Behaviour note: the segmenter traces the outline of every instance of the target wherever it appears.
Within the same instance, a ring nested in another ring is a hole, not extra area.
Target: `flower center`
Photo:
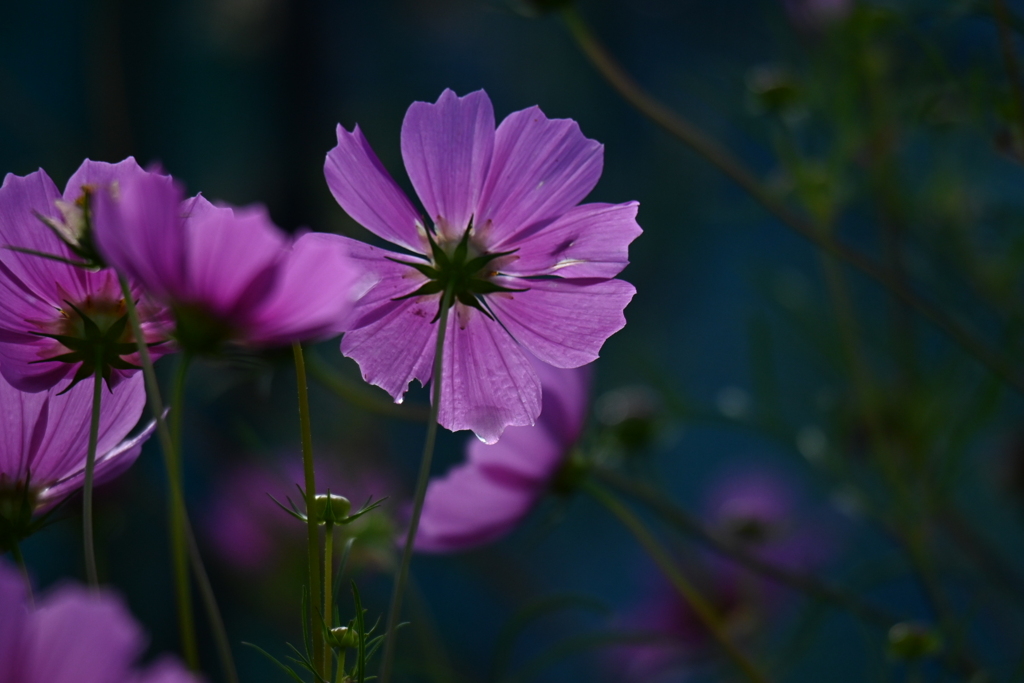
[[[484,299],[485,295],[500,292],[518,292],[527,290],[504,287],[491,280],[499,272],[494,268],[496,259],[512,254],[516,251],[489,253],[480,249],[470,238],[473,227],[471,223],[458,242],[438,243],[428,230],[427,236],[431,249],[430,264],[411,263],[403,260],[389,259],[412,267],[428,278],[427,282],[415,291],[395,300],[451,292],[450,306],[458,302],[477,309],[490,318],[494,318]],[[441,303],[433,322],[439,319]]]
[[[212,314],[201,306],[184,304],[174,307],[175,328],[174,337],[182,348],[188,353],[200,355],[215,354],[232,337],[234,330],[219,317]]]
[[[66,307],[59,310],[60,318],[49,326],[54,332],[38,332],[37,335],[55,340],[68,351],[33,363],[54,362],[81,363],[72,383],[65,391],[84,379],[98,373],[110,384],[112,369],[139,369],[121,357],[136,352],[136,345],[130,329],[124,300],[90,296],[77,305],[65,300]]]

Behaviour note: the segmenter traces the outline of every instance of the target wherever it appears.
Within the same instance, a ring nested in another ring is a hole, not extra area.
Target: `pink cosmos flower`
[[[170,177],[150,175],[125,181],[119,194],[105,193],[96,197],[94,215],[96,244],[105,261],[138,282],[151,296],[170,305],[175,317],[174,338],[184,349],[196,352],[214,351],[225,342],[270,346],[337,335],[352,303],[348,293],[360,273],[348,256],[342,237],[312,232],[292,240],[273,224],[264,207],[235,208],[216,206],[200,196],[184,201],[182,190]]]
[[[42,391],[73,375],[77,381],[91,375],[96,368],[95,346],[88,340],[95,331],[105,344],[103,374],[111,387],[136,371],[137,359],[135,342],[125,315],[125,306],[117,275],[110,269],[93,270],[7,248],[23,248],[77,262],[92,253],[92,207],[95,196],[118,191],[128,180],[153,175],[141,169],[132,157],[116,164],[86,160],[70,179],[62,196],[43,169],[23,177],[7,174],[0,192],[0,374],[23,391]],[[139,309],[147,342],[161,341],[165,312],[142,299]],[[152,353],[156,356],[169,350],[163,345],[152,346]]]
[[[92,405],[92,389],[86,385],[78,385],[61,394],[66,382],[46,392],[28,393],[20,391],[0,379],[0,486],[0,550],[5,546],[8,534],[20,539],[34,512],[43,512],[80,488],[83,483]],[[140,418],[146,400],[142,376],[137,374],[124,380],[102,401],[95,473],[95,482],[99,484],[118,476],[136,460],[153,427],[128,440],[124,440]]]
[[[541,410],[541,386],[527,352],[555,367],[572,368],[594,361],[605,339],[625,325],[623,310],[636,291],[630,284],[613,278],[627,265],[627,245],[642,232],[636,222],[637,203],[577,205],[598,182],[603,162],[603,146],[583,136],[574,120],[549,119],[536,107],[512,113],[495,129],[491,102],[482,90],[460,98],[447,89],[435,104],[416,102],[409,108],[402,127],[401,147],[406,169],[430,222],[424,220],[385,170],[357,126],[352,132],[337,127],[338,145],[328,153],[324,171],[328,185],[342,208],[369,231],[407,251],[393,252],[352,241],[352,254],[364,263],[370,276],[341,343],[341,353],[358,361],[365,380],[382,388],[400,402],[413,378],[425,385],[431,378],[440,305],[445,288],[454,290],[454,310],[446,331],[439,424],[453,430],[471,429],[486,443],[494,443],[507,425],[531,426]]]
[[[467,461],[429,483],[414,549],[423,552],[444,553],[464,550],[491,542],[506,534],[519,524],[548,488],[552,479],[580,436],[587,411],[590,368],[558,369],[533,360],[534,367],[542,382],[544,407],[536,426],[510,427],[498,443],[489,445],[473,440],[467,446]]]
[[[197,683],[197,679],[173,658],[166,657],[142,671],[132,666],[144,652],[147,639],[119,596],[107,591],[94,592],[75,585],[67,585],[52,592],[34,604],[28,600],[22,578],[16,570],[0,561],[0,681],[15,683]]]

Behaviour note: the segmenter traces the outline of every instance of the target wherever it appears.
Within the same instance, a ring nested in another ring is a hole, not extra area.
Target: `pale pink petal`
[[[479,311],[457,304],[451,311],[444,350],[443,381],[438,419],[441,425],[453,431],[470,429],[485,443],[495,443],[506,426],[532,425],[541,408],[541,387],[535,371],[519,346],[500,325],[486,317]]]
[[[424,237],[418,230],[419,216],[411,203],[385,169],[357,125],[351,133],[339,125],[337,129],[338,145],[327,154],[324,170],[328,187],[342,208],[357,222],[383,239],[416,252],[423,252],[428,247]]]
[[[236,208],[215,206],[203,197],[195,197],[185,222],[187,264],[185,269],[187,281],[179,291],[172,292],[172,298],[179,303],[192,303],[230,323],[246,324],[277,285],[277,267],[287,243],[287,238],[272,222],[263,206]]]
[[[63,480],[83,476],[92,406],[92,382],[86,379],[62,395],[57,394],[64,386],[55,387],[48,404],[50,427],[32,453],[31,468],[33,481],[39,484],[53,484]],[[100,426],[97,453],[102,456],[115,448],[138,422],[146,402],[144,383],[141,373],[135,373],[110,391],[104,390],[101,400]]]
[[[53,303],[58,297],[57,284],[77,280],[79,268],[53,260],[9,250],[9,245],[70,259],[76,258],[54,232],[39,219],[36,214],[56,220],[61,217],[54,202],[61,198],[56,186],[44,171],[40,170],[23,177],[7,174],[0,190],[0,262],[37,297]]]
[[[248,340],[254,343],[272,345],[336,336],[343,331],[346,319],[354,304],[353,287],[362,275],[355,261],[347,256],[347,241],[339,236],[321,233],[308,233],[299,238],[281,260],[275,290],[259,309],[256,318],[250,322]]]
[[[64,200],[72,203],[81,197],[83,185],[91,187],[93,190],[102,189],[112,190],[118,192],[122,183],[132,178],[138,178],[148,173],[138,165],[134,157],[130,156],[123,160],[115,163],[95,161],[86,159],[67,182],[63,196]]]
[[[459,551],[491,542],[504,535],[517,525],[533,506],[540,494],[534,488],[510,486],[495,480],[471,462],[454,468],[445,476],[430,482],[415,543],[416,551],[440,553]]]
[[[506,273],[522,276],[555,274],[564,278],[612,278],[619,274],[628,263],[628,245],[642,232],[636,221],[638,202],[630,202],[623,204],[587,204],[573,208],[552,222],[531,233],[520,233],[512,239],[493,246],[492,250],[501,252],[515,250],[515,259],[502,269]]]
[[[69,586],[52,593],[39,603],[27,626],[27,647],[23,654],[25,667],[23,683],[116,683],[124,679],[134,661],[143,651],[145,644],[143,633],[120,599],[110,593],[93,593],[76,586]]]
[[[418,289],[427,281],[425,276],[402,262],[423,264],[427,264],[426,260],[372,246],[360,241],[339,236],[335,238],[342,241],[350,258],[355,262],[360,273],[360,277],[352,287],[354,297],[358,300],[357,309],[351,317],[351,322],[346,329],[360,326],[355,323],[376,308],[378,304],[406,295]]]
[[[578,280],[546,279],[515,281],[509,278],[501,283],[511,287],[528,285],[530,289],[525,292],[494,295],[488,299],[491,308],[515,339],[544,362],[563,368],[577,367],[596,360],[606,339],[625,325],[623,310],[635,293],[635,287],[621,280]]]
[[[184,269],[185,237],[181,221],[183,191],[171,177],[152,173],[144,173],[139,176],[130,176],[121,181],[116,195],[108,190],[96,192],[93,196],[93,226],[96,245],[106,263],[138,282],[152,295],[164,299],[186,286],[186,274]]]
[[[492,104],[484,91],[476,91],[461,98],[447,88],[436,103],[414,102],[407,111],[401,130],[401,150],[406,169],[417,194],[438,231],[450,238],[459,238],[467,227],[476,208],[494,149],[495,130]]]
[[[358,362],[364,380],[387,391],[397,402],[401,402],[410,382],[415,378],[424,386],[431,376],[436,338],[437,325],[429,323],[437,313],[439,296],[415,297],[400,301],[387,300],[376,305],[357,309],[358,319],[354,327],[342,336],[341,353]]]
[[[494,243],[504,243],[523,230],[529,230],[536,224],[558,217],[579,203],[595,186],[601,174],[603,163],[603,145],[582,135],[577,122],[567,119],[548,119],[536,106],[509,115],[498,127],[495,137],[494,154],[476,215],[476,225]]]

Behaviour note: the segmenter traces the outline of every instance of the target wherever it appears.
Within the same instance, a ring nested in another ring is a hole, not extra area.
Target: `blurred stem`
[[[441,299],[431,383],[432,395],[428,425],[407,535],[391,598],[386,628],[380,683],[390,683],[396,650],[396,631],[401,613],[401,604],[409,572],[413,550],[429,478],[438,425],[437,421],[441,398],[444,343],[449,313],[454,294],[453,288],[450,284],[444,291]]]
[[[691,609],[711,636],[717,641],[726,654],[743,674],[751,681],[758,683],[766,683],[766,679],[728,637],[719,615],[678,569],[675,562],[637,515],[621,502],[605,488],[592,480],[586,480],[581,487],[610,512],[629,530]]]
[[[614,471],[595,466],[591,471],[595,477],[618,491],[636,499],[646,505],[667,523],[681,532],[694,537],[721,555],[735,561],[749,570],[814,598],[831,603],[846,609],[863,620],[884,627],[889,627],[903,619],[863,600],[859,596],[840,588],[829,586],[814,576],[795,573],[760,559],[735,543],[731,543],[706,530],[703,525],[648,484],[632,480]]]
[[[94,479],[101,411],[103,380],[100,370],[102,366],[102,349],[97,354],[97,365],[94,373],[92,406],[87,454],[85,466],[83,490],[83,541],[87,582],[91,588],[96,589],[99,585],[95,551],[93,508],[93,497]]]
[[[309,375],[341,398],[357,408],[384,416],[416,422],[425,422],[428,418],[428,410],[427,406],[398,404],[382,398],[378,389],[368,388],[365,383],[358,383],[353,382],[325,362],[315,353],[309,352],[306,358]]]
[[[238,683],[238,676],[224,622],[207,572],[203,563],[191,524],[186,515],[185,522],[185,531],[188,543],[188,549],[192,567],[200,597],[205,608],[226,683]]]
[[[332,594],[333,576],[332,564],[333,564],[334,523],[329,519],[325,520],[323,589],[324,595],[324,617],[328,631],[333,625],[333,598]],[[330,645],[325,643],[324,661],[324,679],[329,681],[332,662],[332,655],[333,649]],[[343,668],[343,663],[338,664]]]
[[[1005,0],[992,0],[992,6],[1001,50],[1010,85],[1013,104],[1013,112],[1015,120],[1010,126],[1013,133],[1013,141],[1016,147],[1024,142],[1024,82],[1022,78],[1020,65],[1017,59],[1010,23],[1010,16]]]
[[[726,175],[786,226],[825,252],[848,263],[888,290],[891,295],[915,309],[938,329],[995,375],[1024,395],[1024,374],[1010,358],[991,348],[970,330],[940,308],[920,297],[885,268],[853,249],[820,232],[811,222],[794,212],[774,195],[738,160],[725,147],[657,100],[639,86],[598,40],[572,5],[562,10],[562,16],[577,44],[596,69],[621,96],[641,113],[692,149]]]
[[[314,512],[315,506],[316,487],[312,443],[311,423],[307,379],[302,344],[295,341],[292,345],[296,373],[305,488],[305,505],[307,520],[307,536],[308,578],[310,594],[310,634],[313,646],[313,663],[316,671],[323,672],[327,645],[324,634],[322,619],[327,617],[318,614],[321,603],[320,570],[318,527]]]
[[[129,285],[124,276],[119,275],[120,282],[129,319],[137,346],[146,384],[148,401],[155,420],[168,479],[169,495],[169,528],[171,539],[172,563],[175,585],[179,631],[183,658],[190,669],[199,670],[198,650],[188,571],[187,551],[183,530],[183,522],[186,514],[180,472],[173,464],[174,442],[167,424],[158,382],[142,329],[135,302]]]

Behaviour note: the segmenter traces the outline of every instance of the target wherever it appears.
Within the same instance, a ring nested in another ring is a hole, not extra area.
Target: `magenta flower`
[[[197,679],[175,660],[167,656],[143,671],[132,666],[144,652],[147,639],[119,596],[106,591],[94,592],[75,585],[67,585],[52,592],[34,604],[28,599],[22,578],[16,570],[0,561],[0,681],[12,683],[197,683]]]
[[[0,374],[23,391],[43,391],[71,376],[80,381],[97,370],[94,333],[102,337],[104,361],[100,371],[112,387],[137,368],[136,345],[125,315],[125,305],[116,273],[108,269],[94,270],[6,248],[23,248],[77,262],[92,253],[92,205],[96,196],[117,192],[130,179],[151,176],[130,157],[116,165],[86,160],[71,178],[62,196],[43,169],[24,177],[7,174],[0,192]],[[165,313],[144,299],[138,304],[147,343],[161,341]],[[167,350],[160,345],[151,347],[155,356]]]
[[[534,361],[534,367],[542,382],[544,407],[536,426],[511,427],[497,444],[487,445],[475,439],[467,444],[467,461],[429,484],[415,542],[416,551],[436,553],[455,552],[492,542],[509,532],[520,523],[549,487],[552,479],[579,438],[587,412],[590,368],[559,369]]]
[[[353,301],[348,293],[360,273],[348,257],[343,239],[330,234],[306,233],[294,241],[276,227],[263,207],[232,208],[215,206],[201,196],[184,201],[182,191],[170,177],[150,175],[124,182],[120,194],[105,193],[95,198],[95,240],[104,260],[139,283],[151,296],[171,306],[175,319],[174,337],[184,349],[197,352],[213,351],[226,342],[271,346],[337,335]]]
[[[61,394],[62,384],[46,392],[28,393],[19,391],[4,381],[0,380],[0,488],[0,502],[11,503],[0,508],[0,548],[5,547],[11,539],[18,540],[30,526],[33,513],[45,511],[83,486],[92,404],[91,387],[78,385]],[[95,483],[99,484],[116,477],[135,461],[152,427],[130,440],[124,440],[138,421],[146,401],[142,376],[136,375],[122,382],[102,401],[95,473]]]
[[[512,113],[495,129],[493,111],[487,95],[481,90],[460,98],[447,89],[435,104],[416,102],[409,108],[402,127],[401,146],[406,169],[431,223],[425,222],[385,170],[357,126],[351,133],[338,126],[338,145],[328,153],[324,171],[328,185],[342,208],[366,229],[408,251],[397,253],[354,242],[351,253],[365,263],[371,278],[342,339],[341,353],[358,361],[365,380],[382,388],[400,402],[413,378],[425,385],[431,378],[439,311],[444,289],[452,288],[455,306],[446,331],[439,424],[453,430],[472,429],[484,442],[494,443],[507,425],[531,426],[541,410],[541,386],[526,350],[547,364],[563,368],[579,367],[596,359],[605,339],[625,325],[623,310],[636,291],[630,284],[613,278],[627,265],[627,246],[641,231],[635,220],[638,203],[578,205],[600,179],[604,147],[584,137],[573,120],[549,119],[536,107]]]

